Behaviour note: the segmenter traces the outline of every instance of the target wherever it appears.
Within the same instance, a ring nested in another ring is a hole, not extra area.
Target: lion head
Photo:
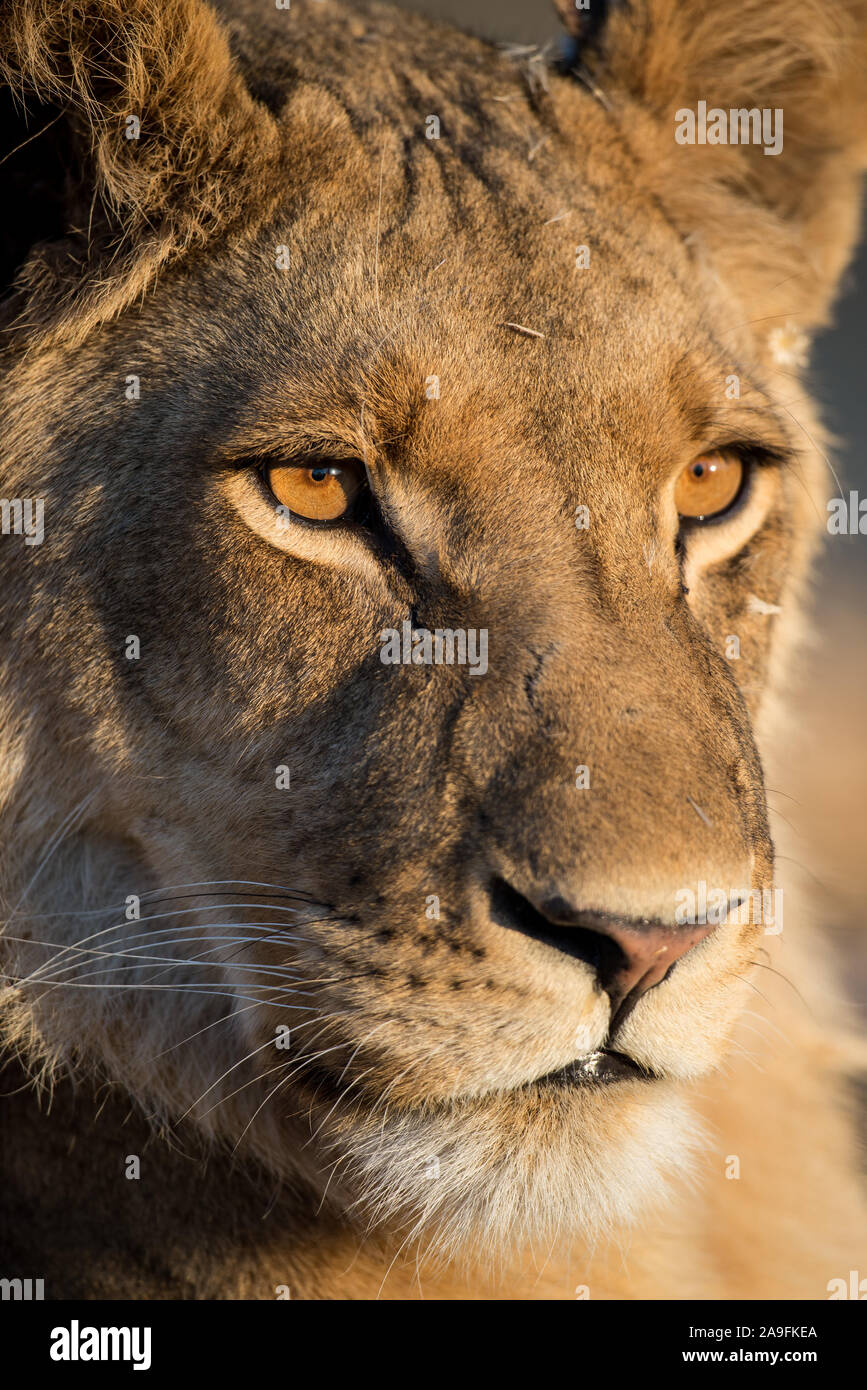
[[[797,373],[811,331],[823,322],[853,242],[864,141],[860,0],[832,8],[754,0],[727,13],[689,0],[639,0],[584,27],[571,7],[567,56],[516,60],[485,44],[375,3],[260,6],[249,0],[16,0],[1,19],[10,193],[30,200],[7,239],[4,341],[2,787],[5,1035],[43,1079],[65,1070],[107,1079],[166,1126],[190,1126],[287,1180],[302,1204],[430,1240],[439,1250],[488,1249],[619,1227],[687,1172],[701,1133],[690,1088],[724,1061],[765,935],[775,873],[759,745],[774,707],[819,521],[825,464]],[[727,117],[727,140],[708,140],[708,107]]]

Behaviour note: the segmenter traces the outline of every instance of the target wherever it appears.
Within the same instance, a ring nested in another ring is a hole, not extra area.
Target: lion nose
[[[610,996],[612,1016],[620,1014],[617,1022],[623,1021],[622,1005],[630,1009],[641,996],[663,980],[677,961],[714,930],[715,924],[669,925],[654,921],[624,919],[604,913],[583,911],[560,897],[541,898],[537,904],[500,878],[491,887],[492,916],[495,921],[583,961],[593,969],[600,988]]]

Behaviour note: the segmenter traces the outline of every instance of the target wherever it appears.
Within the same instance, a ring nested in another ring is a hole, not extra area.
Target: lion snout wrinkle
[[[636,638],[622,647],[616,664],[606,660],[610,631],[595,631],[586,607],[573,615],[578,638],[540,643],[509,673],[492,672],[480,711],[474,701],[464,710],[456,757],[477,788],[477,850],[491,868],[538,906],[546,892],[581,905],[582,910],[674,926],[678,893],[703,881],[723,888],[767,886],[772,856],[760,760],[743,707],[721,691],[713,708],[694,662],[685,658],[678,669],[674,700],[671,668]],[[640,712],[633,718],[622,717],[623,689]],[[514,717],[523,696],[523,716]]]

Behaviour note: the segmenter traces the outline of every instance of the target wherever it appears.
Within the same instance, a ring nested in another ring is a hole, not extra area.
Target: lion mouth
[[[609,1085],[628,1080],[653,1081],[659,1079],[656,1074],[641,1067],[628,1055],[613,1050],[601,1049],[573,1061],[565,1066],[538,1079],[536,1085],[573,1086]]]

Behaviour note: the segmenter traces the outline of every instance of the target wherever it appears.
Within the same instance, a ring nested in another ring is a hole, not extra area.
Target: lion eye
[[[703,521],[719,516],[730,508],[740,494],[746,473],[744,461],[731,451],[716,451],[696,457],[680,475],[675,486],[675,501],[678,513],[684,519]]]
[[[338,462],[324,460],[306,465],[267,465],[262,472],[263,478],[278,503],[300,518],[320,522],[331,522],[347,517],[365,484],[365,469],[360,461]]]

